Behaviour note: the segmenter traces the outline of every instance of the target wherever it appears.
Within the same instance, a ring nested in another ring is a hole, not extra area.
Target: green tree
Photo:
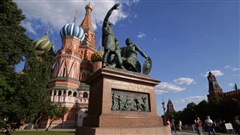
[[[28,58],[27,59],[26,69],[24,70],[24,74],[20,74],[18,78],[18,80],[16,90],[14,94],[16,95],[13,101],[17,102],[13,104],[17,104],[20,107],[21,111],[19,112],[17,113],[22,116],[18,119],[22,118],[25,122],[29,122],[32,123],[36,118],[36,117],[44,106],[45,106],[50,102],[46,97],[48,96],[47,85],[50,79],[50,76],[53,62],[55,60],[53,56],[49,55],[45,53],[40,56],[38,56],[34,55]]]
[[[18,8],[17,4],[10,0],[0,1],[0,34],[1,32],[0,41],[0,82],[0,120],[4,117],[8,117],[8,122],[18,122],[22,121],[29,122],[33,122],[33,121],[41,109],[50,101],[46,100],[47,94],[47,89],[46,87],[49,80],[53,62],[54,62],[54,57],[49,55],[45,53],[40,56],[36,56],[34,52],[34,46],[32,45],[32,41],[25,33],[26,30],[21,26],[21,21],[25,20],[25,16],[22,14],[22,10]],[[27,67],[24,71],[24,73],[16,73],[15,70],[16,65],[22,61],[27,61]]]
[[[25,57],[29,55],[29,51],[31,53],[33,49],[31,45],[31,41],[25,33],[26,30],[20,25],[21,21],[25,19],[25,17],[22,13],[22,10],[18,8],[17,4],[13,2],[11,1],[13,0],[4,0],[0,1],[0,35],[1,33],[0,40],[0,94],[0,117],[4,117],[4,112],[8,112],[18,106],[9,106],[9,102],[12,98],[12,96],[15,91],[15,85],[17,80],[17,76],[15,72],[15,68],[16,64],[20,63],[20,61],[23,61]]]
[[[47,115],[47,118],[50,118],[50,123],[48,127],[47,127],[45,131],[48,131],[51,126],[52,122],[56,120],[61,119],[63,120],[64,115],[66,114],[68,110],[67,109],[66,107],[62,107],[61,104],[57,104],[53,103],[51,104],[48,105],[50,106],[47,106],[45,114],[46,117]]]

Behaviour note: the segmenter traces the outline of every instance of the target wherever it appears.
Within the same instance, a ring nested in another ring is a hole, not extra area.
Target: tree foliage
[[[25,34],[25,29],[21,25],[21,21],[25,20],[25,16],[22,14],[22,10],[17,7],[16,3],[12,2],[12,0],[4,0],[0,2],[0,34],[1,32],[0,41],[0,95],[0,121],[4,117],[8,117],[8,122],[18,122],[22,121],[27,122],[33,122],[36,117],[42,109],[50,103],[50,101],[46,99],[48,93],[47,90],[47,85],[49,81],[53,62],[55,61],[54,57],[45,53],[40,56],[36,56],[34,52],[35,48],[32,44],[32,40]],[[21,61],[25,61],[26,65],[24,69],[24,72],[18,73],[15,72],[15,66],[21,62]]]
[[[46,109],[45,116],[46,116],[50,119],[50,123],[48,127],[47,127],[45,131],[48,131],[51,126],[52,122],[59,119],[63,119],[64,116],[67,112],[68,111],[66,107],[62,107],[61,104],[57,104],[54,103],[50,104],[49,103],[49,107],[48,105]]]
[[[235,109],[240,107],[232,101],[233,100],[223,100],[221,97],[217,96],[216,96],[209,102],[208,102],[205,100],[204,100],[200,102],[196,105],[195,103],[190,103],[181,111],[176,112],[174,119],[179,120],[180,120],[184,123],[182,124],[189,124],[187,125],[193,124],[196,117],[200,117],[201,120],[204,121],[207,115],[211,116],[211,120],[212,119],[216,121],[222,120],[229,121],[231,120],[233,116],[237,114],[236,110],[238,109]]]
[[[17,64],[26,57],[29,53],[30,52],[32,52],[33,48],[31,45],[31,41],[25,33],[25,29],[20,25],[21,21],[26,17],[22,14],[22,10],[17,7],[16,3],[12,2],[12,0],[3,0],[1,1],[0,2],[0,35],[1,33],[0,40],[0,94],[0,117],[3,116],[3,112],[7,112],[17,106],[14,106],[10,107],[8,103],[10,103],[8,101],[12,99],[12,95],[14,94],[16,85],[17,77],[16,73],[15,72],[15,65]]]

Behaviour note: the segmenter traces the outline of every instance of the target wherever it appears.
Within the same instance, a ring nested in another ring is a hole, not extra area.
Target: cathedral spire
[[[81,26],[84,30],[84,32],[86,36],[82,44],[82,45],[86,45],[91,47],[95,49],[96,49],[95,40],[95,34],[92,27],[91,18],[91,13],[93,9],[91,4],[89,2],[89,4],[85,6],[86,14],[85,12],[85,17],[82,22],[81,25]]]

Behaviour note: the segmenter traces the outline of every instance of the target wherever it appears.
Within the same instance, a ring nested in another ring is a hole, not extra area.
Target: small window
[[[86,92],[83,93],[83,98],[88,98],[88,93]]]
[[[72,92],[70,90],[68,93],[68,96],[71,96]]]
[[[60,90],[58,93],[58,96],[61,96],[62,92]]]
[[[77,93],[78,92],[74,92],[73,95],[73,97],[76,97]]]

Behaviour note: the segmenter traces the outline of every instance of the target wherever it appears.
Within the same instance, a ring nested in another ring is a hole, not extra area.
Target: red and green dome
[[[51,43],[48,37],[48,32],[46,32],[46,34],[41,38],[37,40],[33,41],[33,45],[35,46],[35,51],[36,49],[37,54],[44,54],[42,53],[47,52],[51,50],[51,48],[54,52],[54,47],[53,43]]]

